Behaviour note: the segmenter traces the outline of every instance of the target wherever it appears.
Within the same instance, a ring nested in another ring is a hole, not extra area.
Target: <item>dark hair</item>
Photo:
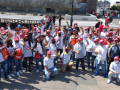
[[[37,39],[39,38],[38,36],[35,40],[35,49],[37,46]],[[40,45],[42,46],[43,49],[42,41],[40,41]]]
[[[31,47],[31,44],[29,36],[28,38],[28,42],[30,47]],[[26,38],[25,36],[24,40],[25,42],[25,38]]]
[[[9,46],[13,47],[13,45],[9,43],[13,41],[11,40],[10,38],[7,42],[7,47],[9,47]]]

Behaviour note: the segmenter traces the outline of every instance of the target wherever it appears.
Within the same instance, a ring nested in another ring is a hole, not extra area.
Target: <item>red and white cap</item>
[[[36,30],[36,27],[34,27],[34,30]]]
[[[92,33],[87,34],[90,35],[92,35]]]
[[[77,23],[74,23],[74,25],[77,25]]]
[[[76,26],[72,26],[72,29],[76,28],[74,27]]]
[[[55,41],[54,37],[53,39],[52,37],[51,41]]]
[[[107,31],[106,36],[109,37],[110,35],[109,31],[108,33]]]
[[[86,27],[85,30],[88,30],[88,27]]]
[[[69,47],[65,47],[65,50],[69,49]]]
[[[58,31],[58,34],[61,34],[61,31]]]
[[[4,30],[4,27],[1,27],[0,30]]]
[[[118,41],[117,37],[116,39],[115,37],[114,41]]]
[[[104,43],[104,40],[100,40],[99,43]]]
[[[23,36],[23,33],[20,33],[19,36]]]
[[[2,29],[1,34],[6,34],[5,30],[3,30]]]
[[[47,51],[47,55],[48,55],[53,53],[51,51]]]
[[[50,33],[50,30],[47,30],[46,33]]]
[[[117,39],[120,39],[120,36],[117,36]]]
[[[24,38],[29,37],[28,35],[25,35]]]
[[[110,34],[114,33],[112,32],[114,31],[110,31]]]
[[[114,60],[119,60],[119,58],[120,57],[116,56],[115,55]]]
[[[25,29],[25,32],[29,32],[29,30],[27,29]]]
[[[61,29],[59,25],[57,28],[58,30]]]
[[[106,29],[105,25],[103,28],[104,29]]]
[[[77,39],[80,41],[83,39],[80,37]]]
[[[97,37],[95,40],[94,38],[94,42],[98,42],[98,41]]]
[[[18,41],[19,39],[19,37],[17,36],[13,38],[15,39],[13,40]]]
[[[98,31],[99,29],[100,28],[95,29]]]
[[[38,30],[37,33],[41,33],[41,30]]]

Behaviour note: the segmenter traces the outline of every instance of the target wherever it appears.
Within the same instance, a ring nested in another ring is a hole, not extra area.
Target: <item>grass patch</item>
[[[1,14],[4,14],[4,12],[1,12]]]
[[[33,14],[33,16],[38,16],[38,14]]]

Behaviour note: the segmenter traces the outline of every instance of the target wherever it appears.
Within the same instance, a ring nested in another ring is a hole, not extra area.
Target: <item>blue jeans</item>
[[[90,57],[92,57],[92,52],[88,52],[86,53],[87,61],[87,68],[90,68]]]
[[[13,56],[9,56],[7,61],[8,63],[8,75],[12,73],[13,64],[14,58]]]
[[[92,55],[92,70],[96,69],[94,67],[94,63],[96,56]]]
[[[55,61],[57,61],[58,57],[55,57],[54,60],[54,68],[56,63]]]
[[[75,60],[75,52],[72,52],[72,60]]]
[[[0,81],[1,79],[1,68],[2,66],[4,71],[4,75],[5,79],[7,79],[8,71],[8,64],[6,59],[5,61],[1,62],[0,65]]]
[[[83,70],[85,70],[84,62],[84,58],[79,58],[81,59],[76,59],[76,69],[78,69],[79,63],[81,60],[81,65]]]
[[[98,65],[98,60],[96,58],[96,72],[98,75],[99,71],[99,67],[101,64],[102,68],[102,74],[105,75],[106,75],[106,61],[102,61],[105,63],[102,63],[101,60],[99,64]]]
[[[50,69],[49,70],[49,71],[52,75],[53,77],[58,71],[59,70],[55,67],[54,67]],[[45,68],[45,76],[48,81],[50,78],[50,76],[47,70]]]
[[[21,71],[21,61],[22,59],[17,60],[15,59],[16,71],[17,73],[20,69]]]
[[[40,55],[41,59],[42,60],[38,59],[36,59],[36,66],[38,71],[39,67],[39,60],[41,61],[42,66],[42,70],[44,70],[43,60],[44,58],[43,59],[43,54]]]

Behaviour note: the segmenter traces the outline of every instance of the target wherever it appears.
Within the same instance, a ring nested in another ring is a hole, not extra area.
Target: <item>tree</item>
[[[117,7],[113,5],[110,9],[113,10],[117,10]]]
[[[120,5],[118,5],[117,8],[118,11],[120,11]]]

